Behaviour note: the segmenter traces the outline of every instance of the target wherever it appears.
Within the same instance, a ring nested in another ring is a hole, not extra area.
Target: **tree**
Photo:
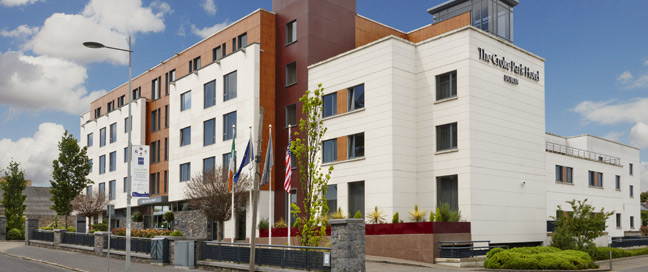
[[[557,216],[551,218],[556,221],[556,226],[552,237],[551,246],[563,249],[574,249],[584,251],[591,255],[595,253],[596,247],[593,240],[603,235],[606,227],[606,221],[614,212],[606,212],[603,207],[597,213],[593,206],[587,203],[587,199],[581,201],[573,200],[565,202],[571,205],[571,212],[566,212],[558,205]]]
[[[54,203],[50,209],[56,211],[58,215],[65,215],[65,226],[67,229],[67,217],[73,210],[71,202],[91,182],[87,177],[89,173],[91,165],[87,156],[87,147],[80,148],[76,139],[66,131],[58,145],[59,153],[58,159],[53,161],[53,169],[50,192],[52,196],[51,199]]]
[[[106,206],[109,202],[109,199],[105,195],[98,192],[99,191],[94,191],[91,195],[85,194],[80,194],[72,200],[72,204],[73,210],[79,212],[77,213],[85,217],[91,218],[102,213]]]
[[[205,215],[207,219],[219,222],[219,228],[217,238],[219,241],[223,239],[222,235],[224,227],[224,222],[230,220],[232,216],[232,195],[229,191],[228,186],[228,175],[221,167],[217,167],[213,170],[208,172],[203,172],[193,176],[184,189],[184,193],[185,197],[191,206],[195,208]],[[251,180],[246,175],[242,174],[238,182],[232,186],[233,193],[234,191],[236,212],[240,212],[247,204],[249,191]]]
[[[296,156],[299,168],[299,175],[304,197],[302,206],[303,212],[297,205],[292,204],[292,213],[296,216],[300,216],[295,222],[299,229],[297,236],[302,246],[319,246],[326,235],[327,215],[329,210],[325,196],[327,192],[330,176],[333,170],[333,165],[325,171],[321,169],[321,141],[327,130],[322,121],[323,101],[323,89],[320,83],[314,91],[307,90],[299,100],[302,104],[302,111],[307,119],[300,118],[299,125],[299,131],[294,131],[295,140],[291,142],[290,149]],[[303,140],[299,138],[300,132],[304,134]]]
[[[5,177],[4,182],[0,182],[0,187],[3,191],[3,197],[2,204],[4,208],[4,214],[6,218],[6,229],[9,230],[15,229],[24,230],[24,219],[23,214],[27,205],[24,204],[26,197],[23,193],[26,187],[26,182],[24,178],[24,170],[19,169],[19,163],[12,160],[5,171]]]
[[[648,202],[648,191],[644,192],[643,191],[640,195],[640,200],[643,204],[644,203]]]

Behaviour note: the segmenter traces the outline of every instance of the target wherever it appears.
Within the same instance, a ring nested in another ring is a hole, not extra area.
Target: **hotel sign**
[[[486,50],[482,48],[478,48],[479,54],[479,59],[488,62],[490,62],[494,65],[519,75],[535,81],[540,81],[540,71],[534,71],[530,68],[522,64],[516,63],[515,61],[509,60],[504,57],[501,57],[496,54],[487,53]],[[514,84],[518,83],[517,79],[513,77],[504,75],[504,81]]]
[[[149,146],[145,145],[133,145],[131,153],[132,158],[131,165],[131,177],[132,181],[131,185],[133,197],[149,197]]]

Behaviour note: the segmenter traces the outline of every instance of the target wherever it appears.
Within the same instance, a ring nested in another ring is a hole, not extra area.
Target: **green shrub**
[[[585,252],[573,250],[562,250],[552,247],[524,247],[526,248],[500,249],[494,249],[489,252],[484,262],[484,267],[491,269],[522,269],[535,270],[539,269],[548,270],[570,270],[595,268],[596,265],[590,256]]]
[[[354,216],[354,218],[362,218],[362,213],[359,211],[358,210]]]
[[[631,249],[629,250],[617,248],[605,247],[596,247],[596,253],[594,257],[597,260],[609,260],[609,253],[611,250],[613,259],[620,258],[635,256],[648,254],[648,248]]]
[[[392,223],[399,223],[399,215],[397,211],[393,216],[392,221]]]
[[[269,219],[267,218],[263,219],[262,218],[258,224],[258,229],[261,230],[269,229]]]
[[[139,212],[134,212],[131,217],[132,217],[132,221],[135,222],[143,222],[143,217],[142,213],[138,211]]]
[[[184,236],[183,233],[177,230],[173,231],[173,232],[168,235],[170,236],[176,236],[180,237]]]
[[[24,240],[24,233],[19,229],[16,228],[12,229],[8,232],[7,233],[7,240]]]
[[[76,232],[76,228],[74,227],[68,227],[67,230],[67,232]]]
[[[410,222],[425,222],[425,217],[426,211],[424,210],[419,209],[418,205],[415,205],[414,210],[410,211],[409,210],[410,218]]]
[[[436,210],[437,214],[435,220],[437,222],[458,222],[461,220],[461,216],[460,211],[457,211],[451,210],[449,204],[444,202],[439,205]]]
[[[648,226],[648,211],[641,211],[641,216],[640,214],[641,218],[642,226]]]
[[[53,227],[41,227],[38,229],[45,230],[53,230]]]
[[[108,224],[104,223],[98,223],[96,224],[91,224],[90,226],[90,230],[92,233],[96,231],[108,231]]]
[[[171,211],[166,211],[168,212],[164,213],[162,218],[164,222],[170,223],[174,221],[174,213]]]
[[[434,222],[435,216],[434,211],[431,211],[430,214],[429,218],[429,222]]]

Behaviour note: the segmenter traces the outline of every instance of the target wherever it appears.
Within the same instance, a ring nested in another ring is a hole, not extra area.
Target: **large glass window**
[[[592,171],[588,171],[589,186],[596,187],[603,187],[603,173],[599,172]]]
[[[99,183],[99,192],[100,194],[105,196],[105,182],[101,182],[103,183]]]
[[[181,94],[181,100],[180,98],[181,106],[181,111],[187,110],[191,108],[191,91],[184,92],[186,93]]]
[[[93,145],[93,133],[89,133],[88,135],[87,133],[87,147],[92,147]]]
[[[92,197],[93,190],[92,187],[93,189],[92,185],[88,185],[86,189],[86,195],[89,195],[87,196]]]
[[[101,155],[99,158],[99,174],[104,174],[105,172],[105,163],[106,165],[105,155]]]
[[[294,63],[291,63],[286,66],[286,70],[285,85],[287,86],[295,84],[297,80],[296,75],[297,77],[297,71],[296,62],[292,62]]]
[[[180,165],[180,181],[182,182],[191,180],[190,179],[190,163],[185,163]]]
[[[191,127],[187,127],[180,130],[180,146],[183,146],[191,144]]]
[[[211,157],[203,159],[203,172],[207,173],[214,170],[215,168],[215,157]]]
[[[327,201],[327,205],[329,209],[329,213],[335,212],[336,211],[338,207],[337,200],[337,185],[335,184],[329,184],[328,187],[327,192],[325,196]]]
[[[322,142],[323,146],[322,150],[323,158],[323,163],[337,161],[337,139],[330,139],[332,140],[327,140]]]
[[[239,49],[243,48],[247,46],[247,33],[244,33],[238,36],[238,49]]]
[[[215,143],[215,119],[209,119],[211,120],[204,121],[204,131],[203,135],[204,141],[204,146],[206,146],[211,145]]]
[[[556,182],[572,183],[573,181],[573,168],[564,166],[556,165]]]
[[[214,80],[204,84],[204,109],[214,106],[216,103],[216,92],[215,87],[216,81]]]
[[[363,84],[348,89],[348,111],[351,111],[363,108],[365,107],[365,98],[364,100],[365,95],[364,88],[364,84]]]
[[[223,81],[224,79],[224,101],[226,101],[237,97],[237,71],[234,71],[224,76]]]
[[[451,210],[458,211],[458,175],[453,175],[451,176],[447,176],[437,177],[437,207],[444,203],[448,203]]]
[[[348,141],[348,158],[351,159],[351,158],[364,157],[365,142],[364,139],[364,133],[360,133],[354,135],[348,136],[347,143]]]
[[[222,53],[220,45],[212,50],[213,56],[213,61],[220,60],[222,57]]]
[[[100,129],[100,147],[102,147],[106,145],[106,129],[105,127]]]
[[[114,200],[116,195],[116,180],[113,180],[109,181],[109,200]]]
[[[348,183],[349,195],[349,208],[348,206],[349,215],[355,215],[359,211],[362,215],[364,219],[365,213],[365,184],[363,180],[358,182],[354,182]]]
[[[437,151],[441,151],[445,150],[456,149],[457,147],[457,123],[453,123],[449,124],[441,125],[436,127],[437,137]]]
[[[294,20],[286,24],[286,45],[287,45],[296,41],[297,39],[297,27],[296,20]]]
[[[237,117],[236,111],[223,115],[223,140],[229,140],[233,138],[234,136],[235,131],[237,128],[235,127],[233,131],[232,127],[236,125]]]
[[[295,126],[297,125],[297,119],[296,104],[293,104],[286,107],[286,125]]]
[[[457,96],[457,74],[456,70],[451,72],[436,76],[436,99],[437,101]]]
[[[116,171],[116,157],[117,159],[116,150],[115,152],[111,152],[109,155],[109,171],[112,172],[112,171]]]
[[[323,117],[325,117],[332,116],[337,114],[337,93],[334,93],[323,96]]]

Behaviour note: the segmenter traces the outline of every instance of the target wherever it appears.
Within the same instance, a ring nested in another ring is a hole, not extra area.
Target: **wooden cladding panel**
[[[355,42],[355,46],[359,47],[372,42],[379,39],[390,35],[394,35],[402,38],[407,40],[407,34],[397,30],[388,27],[367,19],[356,15],[355,23],[356,25]]]
[[[430,25],[407,34],[407,39],[415,43],[422,41],[441,34],[457,29],[470,24],[470,18],[471,20],[470,11],[438,23]]]
[[[347,112],[347,93],[348,93],[347,89],[342,89],[337,92],[337,114],[342,114]]]
[[[563,182],[567,182],[567,167],[562,167]]]
[[[347,136],[337,137],[337,161],[343,161],[347,159]]]
[[[273,145],[275,149],[272,151],[276,154],[281,151],[276,149],[277,138],[276,134],[275,109],[275,69],[276,41],[275,25],[276,19],[274,14],[268,13],[261,13],[261,25],[260,42],[262,50],[260,64],[260,103],[264,110],[262,134],[261,160],[260,167],[264,170],[265,164],[266,151],[268,146],[269,132],[268,125],[273,124]],[[270,177],[273,177],[274,169],[284,170],[284,163],[275,161]],[[265,184],[259,189],[264,190],[269,190],[269,184]],[[272,181],[274,184],[281,181]]]

